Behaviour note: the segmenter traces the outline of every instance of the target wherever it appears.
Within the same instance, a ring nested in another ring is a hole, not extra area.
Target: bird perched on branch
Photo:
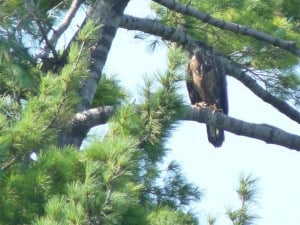
[[[186,75],[186,83],[189,96],[192,104],[201,107],[209,108],[214,112],[218,112],[228,115],[227,87],[225,73],[223,67],[219,65],[216,61],[215,56],[211,50],[204,47],[197,47],[193,52],[191,59],[187,66]],[[207,125],[207,136],[210,143],[216,147],[220,147],[224,141],[225,137],[224,134],[224,130],[215,127],[211,125]]]

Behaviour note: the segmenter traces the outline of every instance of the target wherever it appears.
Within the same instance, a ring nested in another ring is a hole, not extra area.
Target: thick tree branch
[[[76,146],[79,148],[83,140],[86,136],[88,132],[92,127],[106,123],[111,116],[112,116],[115,111],[117,107],[115,106],[104,106],[102,107],[94,108],[77,113],[67,128],[65,128],[60,136],[60,145],[66,145],[71,144]]]
[[[202,123],[206,123],[218,127],[235,134],[257,139],[264,141],[269,144],[274,144],[282,146],[299,151],[300,151],[300,136],[288,133],[280,129],[270,125],[266,124],[260,124],[250,123],[230,117],[220,113],[213,113],[208,109],[203,109],[195,106],[191,106],[188,111],[186,115],[183,119],[188,120],[196,121]]]
[[[221,29],[231,31],[235,33],[239,33],[243,35],[249,36],[261,41],[263,41],[286,50],[297,56],[300,56],[300,49],[296,47],[296,43],[292,41],[288,41],[277,38],[273,36],[249,27],[238,24],[223,21],[213,17],[210,14],[204,13],[192,7],[185,5],[179,3],[173,0],[152,0],[170,9],[182,14],[186,15],[191,16],[211,25],[215,26]]]
[[[66,30],[69,26],[75,15],[81,5],[83,1],[81,0],[73,0],[73,1],[61,24],[55,29],[53,31],[52,35],[48,40],[47,44],[43,50],[35,57],[39,58],[43,58],[48,57],[48,55],[51,50],[52,49],[48,46],[55,46],[58,40],[61,36]]]
[[[217,53],[216,53],[219,63],[223,65],[225,69],[227,74],[236,78],[252,91],[256,95],[266,102],[270,104],[291,119],[299,123],[300,123],[300,113],[292,107],[285,102],[274,96],[264,89],[257,83],[255,79],[251,78],[244,70],[244,69],[237,64],[231,61],[222,55]],[[162,37],[164,39],[176,42],[189,48],[194,45],[197,40],[188,34],[183,30],[179,28],[175,28],[167,26],[157,21],[149,19],[144,18],[140,18],[124,15],[120,25],[124,28],[131,30],[138,30],[155,35]]]
[[[300,151],[300,136],[288,133],[276,127],[266,124],[260,124],[250,123],[230,117],[220,113],[212,113],[211,110],[194,106],[188,106],[186,114],[180,119],[185,120],[189,120],[216,126],[234,134],[240,135],[264,141],[269,144],[274,144]],[[76,114],[71,124],[70,128],[69,137],[72,142],[70,143],[75,143],[79,146],[89,130],[94,126],[106,123],[111,116],[116,111],[117,107],[111,106],[105,106],[87,110]],[[76,142],[73,140],[76,139]]]

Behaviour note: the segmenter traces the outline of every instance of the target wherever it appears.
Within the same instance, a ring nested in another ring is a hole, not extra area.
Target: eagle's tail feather
[[[214,145],[214,147],[220,147],[224,141],[225,139],[224,130],[217,129],[217,128],[213,126],[208,126],[207,124],[207,136],[210,143]]]

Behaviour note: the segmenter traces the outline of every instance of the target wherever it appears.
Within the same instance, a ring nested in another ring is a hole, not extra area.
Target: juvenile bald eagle
[[[192,57],[190,61],[187,66],[186,75],[186,82],[187,88],[191,102],[194,105],[208,107],[214,111],[220,112],[227,115],[228,113],[227,87],[225,74],[223,68],[217,64],[214,56],[210,50],[197,48],[193,53]],[[207,136],[210,143],[216,147],[220,147],[224,141],[225,137],[224,134],[224,130],[215,127],[207,124]]]

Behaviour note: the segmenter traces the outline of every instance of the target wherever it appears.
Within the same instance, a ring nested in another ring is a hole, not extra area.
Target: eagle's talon
[[[204,102],[199,102],[195,104],[195,106],[203,108],[207,108],[208,107],[207,103],[203,101]]]
[[[220,109],[214,104],[215,105],[210,105],[209,108],[213,113],[220,112],[222,112],[222,109]]]

